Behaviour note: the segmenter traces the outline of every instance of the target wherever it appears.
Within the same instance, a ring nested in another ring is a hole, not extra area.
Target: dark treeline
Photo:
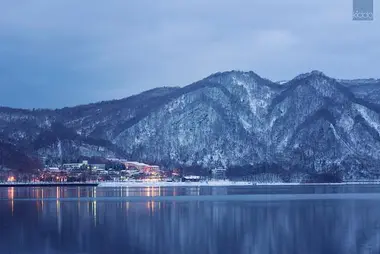
[[[29,156],[25,154],[16,147],[11,144],[4,142],[0,141],[0,170],[4,168],[9,168],[18,170],[21,172],[30,172],[35,169],[41,168],[42,166],[41,162],[36,158],[34,157]]]

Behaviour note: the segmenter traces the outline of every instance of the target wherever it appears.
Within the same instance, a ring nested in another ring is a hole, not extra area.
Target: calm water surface
[[[236,254],[241,253],[320,254],[380,253],[380,187],[376,185],[356,186],[290,186],[204,187],[133,188],[81,188],[73,187],[51,188],[0,188],[0,254],[72,254],[156,253],[160,254],[199,253]]]

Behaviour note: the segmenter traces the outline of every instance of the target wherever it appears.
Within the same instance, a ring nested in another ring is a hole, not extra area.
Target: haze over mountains
[[[363,80],[339,80],[329,77],[318,71],[302,74],[287,82],[272,82],[252,72],[229,71],[215,74],[182,88],[161,87],[128,98],[54,110],[29,110],[0,107],[0,147],[4,165],[10,167],[20,167],[18,158],[29,158],[46,157],[49,162],[73,161],[83,157],[121,157],[170,167],[185,167],[200,168],[226,167],[237,172],[247,169],[259,172],[313,173],[343,171],[345,179],[377,178],[380,162],[380,81],[375,79]],[[33,160],[23,164],[24,169],[36,166]]]

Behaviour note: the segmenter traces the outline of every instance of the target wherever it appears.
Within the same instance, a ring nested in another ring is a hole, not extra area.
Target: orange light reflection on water
[[[8,198],[11,202],[11,207],[12,215],[13,217],[14,211],[14,187],[9,187],[8,190]]]
[[[145,196],[150,197],[154,197],[161,196],[161,187],[157,187],[149,186],[151,187],[146,187],[144,191],[145,195]],[[146,206],[148,210],[148,211],[153,212],[156,210],[157,206],[157,203],[153,200],[149,200],[151,201],[147,201]],[[160,203],[158,203],[159,206],[158,207],[160,210]]]

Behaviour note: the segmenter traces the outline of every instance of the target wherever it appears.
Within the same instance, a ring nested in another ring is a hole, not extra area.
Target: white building
[[[215,179],[222,180],[226,179],[226,172],[227,170],[223,168],[217,168],[212,170],[212,178]]]
[[[77,169],[78,169],[84,165],[84,163],[67,163],[62,165],[64,169],[68,170]]]
[[[88,164],[90,165],[92,170],[105,170],[106,165],[104,164]]]
[[[140,171],[143,172],[147,173],[152,172],[157,172],[160,170],[159,166],[155,165],[149,165],[144,163],[132,161],[122,161],[122,163],[126,166],[127,170],[129,168],[135,168]]]
[[[51,172],[57,172],[55,173],[60,172],[62,171],[57,167],[50,167],[47,169]]]
[[[201,177],[200,176],[190,175],[188,176],[183,176],[183,181],[186,181],[197,182],[201,180]]]
[[[85,160],[81,162],[83,163],[67,163],[62,165],[65,170],[68,170],[79,169],[84,166],[86,167],[90,166],[92,170],[99,170],[97,169],[104,170],[105,168],[105,164],[89,164],[87,160]]]

